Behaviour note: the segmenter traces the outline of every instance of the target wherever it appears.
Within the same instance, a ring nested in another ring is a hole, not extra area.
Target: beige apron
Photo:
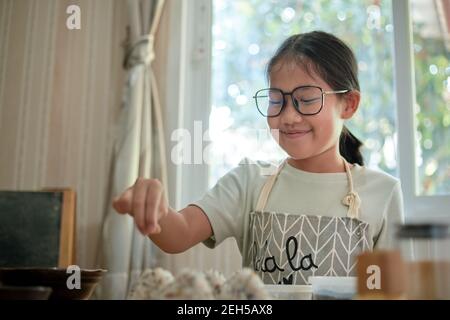
[[[250,215],[250,242],[246,259],[266,284],[308,284],[308,276],[354,276],[356,272],[356,256],[362,252],[373,248],[373,243],[369,233],[369,223],[359,220],[359,208],[361,202],[358,195],[353,188],[353,180],[348,163],[344,161],[349,187],[349,192],[341,203],[349,207],[346,217],[306,215],[272,212],[264,211],[271,191],[279,174],[288,160],[285,160],[278,168],[276,173],[268,177],[261,191],[255,210]]]

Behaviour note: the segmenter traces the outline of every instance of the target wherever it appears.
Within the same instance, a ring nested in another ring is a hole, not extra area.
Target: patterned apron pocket
[[[369,223],[353,218],[344,217],[312,216],[270,212],[251,212],[250,217],[250,245],[247,253],[251,266],[261,277],[266,284],[307,284],[308,276],[353,276],[356,272],[356,257],[363,251],[372,250],[373,244],[369,234]]]

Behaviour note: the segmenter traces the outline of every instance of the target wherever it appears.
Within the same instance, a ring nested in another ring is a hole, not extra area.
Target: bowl
[[[75,273],[62,268],[0,268],[0,283],[6,286],[19,286],[24,287],[33,286],[50,287],[52,291],[49,297],[50,300],[68,300],[89,299],[94,291],[95,288],[101,279],[106,270],[99,269],[93,270],[80,269],[79,278],[79,288],[75,285],[77,278]]]
[[[265,285],[265,287],[270,296],[275,300],[312,300],[312,286],[308,285]]]
[[[49,287],[33,286],[6,286],[0,285],[0,300],[47,300],[53,290]]]
[[[318,276],[316,277],[309,277],[308,281],[312,287],[312,300],[350,300],[354,298],[357,292],[357,277],[334,277]]]

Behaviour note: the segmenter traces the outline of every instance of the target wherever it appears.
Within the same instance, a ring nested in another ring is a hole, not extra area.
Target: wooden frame
[[[61,222],[60,231],[59,249],[58,266],[60,268],[67,268],[68,266],[76,264],[76,192],[69,188],[50,188],[43,190],[47,192],[62,192]]]
[[[11,225],[5,220],[7,225],[1,225],[0,230],[7,232],[0,234],[0,242],[2,246],[6,244],[5,251],[0,251],[0,266],[15,267],[56,267],[64,269],[71,265],[76,264],[76,192],[69,188],[46,188],[41,190],[0,190],[0,207],[5,210],[6,218],[13,219]],[[36,210],[37,226],[33,225],[32,216],[28,222],[27,215],[32,214]],[[48,245],[36,238],[35,234],[43,237],[42,241],[48,241]],[[13,243],[21,241],[25,241],[16,248]],[[47,213],[50,220],[46,221]],[[13,214],[18,214],[17,219]],[[26,197],[30,197],[28,203]],[[23,224],[25,229],[21,230]],[[37,246],[34,248],[35,241]]]

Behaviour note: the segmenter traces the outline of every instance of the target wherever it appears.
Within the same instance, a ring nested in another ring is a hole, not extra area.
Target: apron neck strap
[[[260,211],[260,212],[264,211],[269,197],[269,195],[274,185],[277,178],[278,178],[279,174],[285,165],[287,161],[287,159],[285,159],[278,167],[276,172],[268,177],[263,187],[259,196],[255,211]]]
[[[346,173],[349,186],[349,191],[347,195],[342,199],[342,204],[349,207],[347,213],[347,217],[356,219],[359,218],[359,210],[361,203],[360,197],[356,191],[354,191],[353,180],[348,162],[343,158]]]
[[[347,217],[352,218],[359,218],[359,210],[361,203],[358,193],[354,191],[353,179],[351,173],[349,165],[345,159],[343,159],[344,164],[348,182],[349,186],[349,191],[347,195],[342,199],[342,204],[349,207],[347,214]],[[287,162],[286,158],[279,166],[277,170],[274,174],[269,176],[264,185],[259,196],[255,211],[260,212],[264,211],[271,191],[281,171]]]

